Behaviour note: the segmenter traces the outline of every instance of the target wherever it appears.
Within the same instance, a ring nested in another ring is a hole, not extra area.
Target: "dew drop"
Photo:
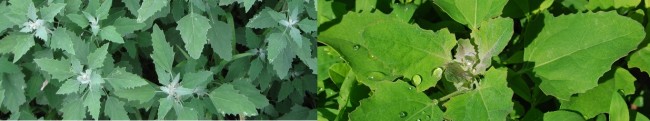
[[[407,117],[408,114],[404,111],[402,111],[403,112],[400,112],[399,116],[401,117],[399,118],[403,118]]]
[[[421,119],[417,119],[417,121],[421,121]]]
[[[430,119],[431,117],[432,116],[428,115],[427,114],[426,119]]]
[[[354,45],[353,48],[354,50],[358,50],[360,47],[360,45]]]
[[[371,72],[368,74],[368,78],[369,80],[380,81],[383,79],[384,79],[385,76],[386,75],[381,72]]]
[[[422,77],[419,75],[415,75],[412,77],[413,83],[416,87],[417,86],[422,82]]]

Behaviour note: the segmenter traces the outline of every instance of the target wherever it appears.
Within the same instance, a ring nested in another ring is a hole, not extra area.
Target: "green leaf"
[[[57,60],[45,58],[40,58],[42,59],[35,59],[34,61],[41,69],[42,70],[47,72],[52,75],[54,79],[62,80],[66,80],[66,79],[75,75],[76,75],[72,70],[70,61],[64,60]]]
[[[137,30],[139,30],[145,27],[147,25],[143,23],[139,23],[134,19],[132,19],[124,17],[119,17],[121,18],[118,18],[114,21],[112,26],[116,27],[115,28],[115,31],[119,33],[119,35],[126,35],[132,33]]]
[[[155,88],[149,85],[145,85],[147,86],[136,87],[132,89],[126,89],[116,90],[112,93],[114,94],[118,97],[126,99],[130,101],[140,101],[137,103],[141,104],[147,102],[149,102],[154,96],[156,92]]]
[[[111,41],[117,43],[124,43],[124,41],[121,35],[117,32],[115,27],[113,26],[107,26],[103,28],[102,28],[99,34],[103,39]]]
[[[585,118],[590,119],[602,113],[607,113],[610,109],[610,104],[614,104],[611,101],[613,97],[612,93],[617,92],[620,90],[626,95],[634,94],[635,90],[634,82],[636,78],[626,70],[622,68],[617,68],[613,71],[613,77],[609,76],[604,77],[611,77],[600,84],[596,87],[578,95],[570,98],[570,101],[562,102],[560,109],[574,110],[582,114]]]
[[[475,68],[477,70],[481,73],[485,71],[491,65],[492,57],[499,55],[509,42],[512,35],[514,31],[514,24],[512,19],[508,18],[497,18],[495,19],[490,19],[486,21],[481,22],[480,26],[474,35],[473,33],[474,38],[474,42],[477,46],[478,55],[480,62]]]
[[[377,0],[362,0],[358,1],[355,1],[355,10],[358,12],[370,12],[374,9],[376,8]]]
[[[317,56],[318,68],[317,73],[318,71],[317,77],[318,75],[317,81],[322,81],[328,78],[330,78],[328,69],[329,70],[331,66],[337,63],[341,63],[343,61],[338,53],[332,48],[328,46],[319,46],[317,52],[318,55]]]
[[[434,0],[434,3],[438,6],[453,19],[458,22],[462,24],[468,25],[473,31],[478,27],[481,22],[486,20],[500,15],[508,0],[493,0],[489,1],[483,0]]]
[[[268,43],[268,45],[267,50],[268,54],[267,58],[272,65],[277,74],[280,79],[284,79],[288,78],[288,72],[292,65],[292,61],[295,56],[295,55],[294,51],[290,50],[292,49],[292,44],[295,45],[295,43],[291,43],[288,37],[289,36],[283,36],[282,33],[271,33],[267,39]]]
[[[513,109],[514,104],[512,101],[513,91],[508,87],[506,78],[507,76],[507,69],[499,69],[491,68],[485,73],[485,77],[481,80],[476,89],[460,95],[453,97],[443,105],[447,107],[445,114],[448,119],[453,120],[503,120]]]
[[[82,28],[84,28],[88,26],[89,24],[88,20],[83,16],[79,14],[68,14],[65,16],[69,18],[67,19],[69,19],[74,23],[78,25]]]
[[[109,11],[112,5],[112,0],[104,0],[100,7],[95,10],[95,17],[97,17],[98,21],[103,20],[107,18],[109,14]]]
[[[112,120],[128,120],[129,118],[125,109],[124,108],[125,103],[121,101],[116,98],[109,96],[106,100],[104,110],[104,114],[110,118]]]
[[[370,86],[371,80],[392,80],[398,77],[405,77],[410,78],[416,75],[421,75],[423,81],[434,80],[431,74],[434,69],[442,66],[452,59],[451,50],[455,45],[455,36],[445,29],[434,32],[428,30],[424,30],[417,26],[402,21],[389,15],[375,14],[364,14],[348,13],[343,18],[341,23],[319,33],[319,40],[335,50],[346,60],[361,82]],[[400,30],[399,34],[384,30]],[[418,88],[417,91],[422,91],[427,88]]]
[[[94,69],[103,67],[104,59],[105,61],[108,52],[107,51],[109,44],[110,43],[105,43],[101,48],[97,48],[96,50],[89,54],[87,58],[88,60],[88,68],[90,69]]]
[[[64,82],[56,93],[57,94],[66,94],[75,93],[79,91],[79,88],[81,83],[75,79],[71,79]]]
[[[117,89],[131,89],[135,87],[138,87],[149,84],[146,80],[139,76],[128,72],[123,68],[115,68],[112,73],[105,78],[106,81],[113,87]]]
[[[35,45],[34,39],[32,35],[28,34],[18,33],[11,33],[3,38],[0,42],[0,53],[8,53],[10,52],[14,54],[13,63],[16,63],[31,47]]]
[[[282,101],[288,98],[290,94],[294,92],[295,90],[295,88],[293,86],[291,81],[283,81],[279,91],[278,94],[277,100],[280,101]]]
[[[544,113],[543,120],[546,121],[585,121],[585,119],[581,117],[581,115],[577,113],[569,111],[561,110],[557,111],[556,111]]]
[[[191,13],[177,21],[178,25],[176,29],[180,31],[180,34],[184,43],[185,43],[185,47],[189,55],[194,59],[198,59],[201,55],[204,46],[207,42],[207,33],[211,26],[209,26],[209,20],[205,17],[201,15],[193,13]]]
[[[93,119],[99,119],[100,113],[101,104],[100,100],[102,93],[102,92],[101,88],[97,87],[91,87],[93,86],[89,87],[88,92],[83,102],[83,105],[88,108],[88,112],[89,112]]]
[[[186,88],[193,89],[199,87],[205,87],[209,82],[213,80],[212,76],[213,74],[212,72],[208,71],[200,71],[196,72],[193,72],[185,73],[185,75],[183,76],[182,86]]]
[[[590,10],[613,9],[612,8],[618,9],[621,8],[633,8],[640,4],[641,0],[590,0],[589,2],[585,7]]]
[[[350,120],[426,120],[430,120],[434,121],[438,120],[442,120],[442,112],[438,106],[439,105],[434,104],[431,99],[427,97],[424,93],[420,93],[408,84],[402,81],[393,82],[387,81],[380,81],[382,82],[377,82],[375,86],[370,89],[375,91],[370,97],[360,101],[360,105],[353,111],[349,114]],[[381,109],[377,111],[377,107],[381,107]]]
[[[305,32],[313,32],[317,31],[317,29],[318,25],[316,20],[306,19],[301,20],[298,24],[298,27]]]
[[[638,68],[642,71],[648,73],[650,73],[650,58],[647,57],[650,57],[650,46],[646,46],[646,47],[641,48],[635,52],[631,54],[628,61],[627,60],[628,67],[633,67]]]
[[[157,114],[158,119],[164,119],[164,118],[171,109],[174,104],[173,105],[174,101],[172,99],[168,98],[162,98],[159,100],[160,104],[158,107]]]
[[[81,106],[82,100],[77,96],[73,96],[75,97],[70,100],[64,101],[66,102],[60,110],[62,113],[63,111],[63,120],[81,120],[85,118],[86,116],[86,109],[82,104]]]
[[[272,14],[269,12],[275,12],[273,9],[269,8],[264,8],[257,14],[252,18],[250,20],[246,25],[246,27],[260,29],[274,27],[279,25],[278,22],[273,19],[272,15],[278,15],[276,14]],[[277,17],[282,17],[280,16],[279,16]]]
[[[267,106],[270,105],[268,100],[265,95],[263,95],[259,92],[262,92],[254,86],[249,80],[240,80],[238,81],[233,81],[232,83],[235,89],[240,91],[240,94],[242,94],[246,96],[252,103],[254,103],[257,109],[262,109]]]
[[[532,71],[536,76],[542,79],[539,87],[545,94],[552,95],[561,100],[568,100],[571,95],[577,93],[582,93],[597,86],[597,81],[600,76],[610,69],[611,64],[631,51],[634,50],[644,37],[645,33],[641,25],[634,20],[617,14],[616,12],[599,12],[597,13],[585,13],[566,15],[555,17],[551,17],[544,22],[544,26],[536,37],[524,50],[524,60],[534,64]],[[571,88],[566,88],[566,85],[571,85]],[[607,23],[602,21],[607,19]]]
[[[612,121],[629,121],[630,117],[629,118],[630,115],[628,109],[628,105],[623,97],[617,92],[613,92],[611,98],[611,103],[609,109],[609,120]]]
[[[46,20],[44,21],[52,22],[54,21],[54,17],[61,12],[61,10],[67,5],[64,3],[52,3],[47,7],[45,7],[40,9],[41,19]]]
[[[156,67],[156,69],[161,69],[167,72],[171,72],[172,70],[172,66],[175,54],[173,51],[173,49],[166,40],[165,37],[164,33],[159,29],[158,25],[154,25],[152,35],[151,33],[151,38],[153,49],[153,53],[151,54],[151,58],[152,58]]]
[[[27,100],[26,101],[25,91],[24,87],[26,87],[25,80],[24,81],[25,75],[22,73],[16,73],[12,74],[0,74],[0,82],[4,89],[5,90],[3,104],[6,108],[7,109],[13,113],[18,113],[19,111],[20,106],[24,104]]]
[[[156,12],[161,10],[166,6],[167,6],[169,1],[167,0],[143,0],[141,7],[137,10],[137,22],[140,23],[144,22],[146,20],[150,17],[154,15]]]
[[[214,52],[222,58],[226,60],[231,60],[233,57],[233,47],[232,43],[234,42],[235,36],[235,30],[234,26],[221,21],[212,21],[212,27],[213,28],[209,29],[209,33],[217,33],[215,34],[209,34],[208,37],[210,44],[213,49]]]
[[[75,50],[74,50],[72,41],[70,36],[77,36],[65,28],[58,28],[52,32],[52,37],[50,46],[53,48],[57,48],[63,50],[64,50],[69,53],[74,55],[75,54]]]
[[[242,114],[246,116],[254,116],[258,115],[258,113],[255,107],[255,104],[250,101],[249,98],[244,95],[240,94],[239,91],[234,89],[233,85],[229,84],[224,84],[210,93],[209,96],[216,109],[221,113],[224,114]]]

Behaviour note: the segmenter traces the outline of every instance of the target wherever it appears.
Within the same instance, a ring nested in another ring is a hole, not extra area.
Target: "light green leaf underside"
[[[139,76],[128,72],[123,68],[115,68],[112,73],[105,78],[105,80],[113,87],[117,89],[130,89],[136,87],[142,86],[148,84],[146,80]]]
[[[543,120],[546,121],[585,121],[585,119],[579,114],[574,112],[562,110],[558,110],[560,111],[556,111],[544,113]]]
[[[409,24],[391,16],[380,14],[365,14],[349,13],[343,17],[342,22],[320,33],[319,40],[337,51],[341,56],[350,66],[361,81],[368,85],[370,81],[363,80],[391,80],[397,77],[402,76],[410,78],[416,75],[421,75],[423,80],[433,80],[431,73],[436,68],[451,60],[451,50],[455,45],[455,36],[445,29],[434,32],[422,29],[417,26]],[[421,86],[418,91],[426,90],[429,86]],[[430,84],[424,84],[434,86],[438,81],[430,81]],[[385,30],[400,30],[399,34]]]
[[[447,107],[447,109],[444,116],[448,119],[456,121],[470,121],[479,120],[488,121],[503,120],[512,111],[514,103],[512,101],[513,91],[508,87],[506,79],[507,75],[507,69],[498,69],[492,68],[487,71],[484,77],[477,88],[469,92],[453,97],[443,105]]]
[[[181,38],[185,44],[185,48],[190,56],[194,59],[198,59],[200,56],[205,44],[207,43],[207,32],[211,27],[207,18],[201,15],[193,13],[191,13],[177,21],[178,25],[176,29],[180,31]]]
[[[585,118],[590,119],[602,113],[607,113],[610,108],[610,102],[612,98],[612,93],[620,91],[627,95],[633,94],[635,92],[634,81],[636,80],[635,77],[626,70],[622,68],[617,68],[613,73],[613,77],[600,84],[596,87],[585,92],[586,93],[581,93],[576,96],[570,98],[570,101],[562,102],[560,109],[574,110],[582,114]]]
[[[167,6],[169,1],[167,0],[143,0],[141,7],[137,10],[138,15],[137,16],[137,22],[141,23],[148,19],[148,18],[152,16],[158,11],[162,10],[163,7]]]
[[[541,31],[533,41],[525,48],[524,61],[527,61],[534,65],[532,73],[543,80],[539,86],[546,95],[552,95],[561,100],[568,100],[571,95],[577,93],[581,93],[597,86],[597,81],[599,77],[609,70],[612,63],[636,48],[644,37],[645,33],[641,25],[632,19],[619,15],[615,12],[600,12],[596,13],[583,13],[550,17],[544,22],[544,26]],[[572,88],[566,88],[566,85],[572,85]]]
[[[209,96],[218,112],[228,114],[242,114],[246,116],[253,116],[258,115],[258,113],[255,107],[255,104],[248,100],[250,99],[244,95],[240,94],[239,91],[234,89],[233,85],[229,84],[223,84],[218,88],[211,92]]]
[[[45,58],[41,58],[43,59],[35,59],[34,61],[41,69],[42,70],[47,72],[52,75],[54,79],[62,80],[66,80],[66,79],[75,75],[76,75],[73,71],[72,73],[71,63],[66,60],[57,60]]]
[[[458,22],[462,24],[468,25],[471,29],[476,29],[481,22],[486,20],[500,15],[508,0],[434,0],[434,3],[438,6],[453,19]]]
[[[367,120],[371,121],[384,120],[409,120],[407,121],[416,120],[430,120],[434,121],[438,120],[442,120],[442,112],[439,107],[432,102],[424,93],[420,93],[413,87],[402,81],[393,82],[387,81],[380,81],[382,82],[377,82],[375,86],[370,89],[375,91],[370,97],[360,101],[360,105],[353,111],[349,114],[350,120]],[[378,111],[377,107],[382,107]]]

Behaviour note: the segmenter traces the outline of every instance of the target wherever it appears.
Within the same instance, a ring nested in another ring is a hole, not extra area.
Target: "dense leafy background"
[[[316,50],[316,16],[315,1],[309,0],[36,0],[0,0],[0,119],[140,119],[314,119],[316,115]]]
[[[318,0],[319,43],[318,48],[318,120],[451,120],[455,121],[516,120],[611,120],[615,121],[632,120],[648,120],[650,106],[645,106],[649,82],[650,60],[647,35],[650,1],[632,0],[372,0],[355,1],[334,0]]]

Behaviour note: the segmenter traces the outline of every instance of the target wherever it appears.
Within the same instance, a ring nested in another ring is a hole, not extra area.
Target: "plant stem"
[[[458,90],[456,91],[455,91],[447,95],[442,97],[443,98],[438,99],[439,102],[442,102],[447,100],[454,96],[462,94],[468,91],[464,90]]]

